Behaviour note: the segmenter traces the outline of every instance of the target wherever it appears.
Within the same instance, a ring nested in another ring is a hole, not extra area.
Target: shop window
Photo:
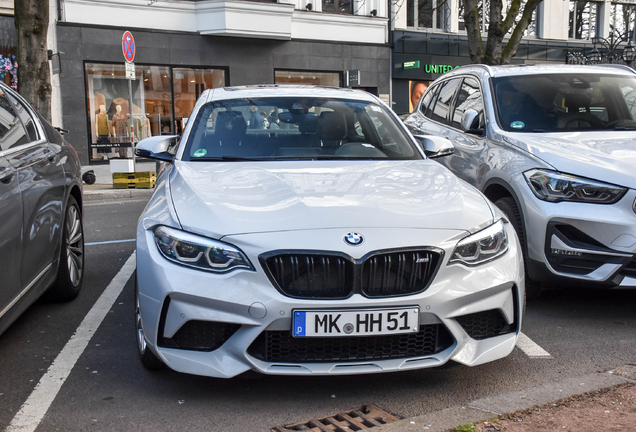
[[[136,142],[151,136],[181,134],[197,99],[204,90],[225,85],[225,70],[172,68],[165,66],[151,66],[135,64],[136,80],[130,80],[133,101],[129,101],[129,81],[125,76],[125,64],[101,64],[89,63],[85,65],[87,96],[87,109],[91,155],[91,160],[109,159],[113,157],[128,158],[132,157],[131,142],[131,116],[133,125],[132,141]]]
[[[337,87],[341,87],[341,74],[336,72],[323,72],[301,71],[293,71],[275,70],[275,84],[304,84]]]
[[[636,4],[631,4],[611,3],[610,24],[611,30],[610,34],[614,34],[621,37],[624,41],[633,39],[633,35],[636,16]]]
[[[450,9],[449,0],[407,0],[407,26],[419,28],[435,28],[445,30],[449,29],[450,13]]]
[[[569,37],[573,39],[592,39],[597,36],[596,31],[598,27],[598,21],[599,17],[598,8],[599,3],[586,1],[570,1],[569,6]]]
[[[174,84],[174,93],[175,133],[180,136],[186,124],[189,116],[197,101],[202,92],[207,89],[222,87],[226,85],[225,70],[182,68],[173,68]]]
[[[353,5],[353,0],[322,0],[322,11],[325,12],[341,13],[346,14],[354,14]]]
[[[1,81],[17,90],[17,72],[18,64],[16,59],[17,53],[17,36],[13,17],[7,16],[0,16],[0,81]]]

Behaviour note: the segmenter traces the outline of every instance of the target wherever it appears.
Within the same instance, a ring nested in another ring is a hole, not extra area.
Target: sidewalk
[[[632,431],[636,430],[636,402],[634,398],[636,378],[636,365],[626,365],[612,371],[595,373],[545,384],[535,387],[473,401],[464,406],[459,406],[390,423],[373,429],[378,432],[410,432],[423,431],[430,432],[459,431],[544,431],[549,429],[585,431],[625,430]],[[595,415],[593,422],[602,421],[592,425],[587,417],[596,409],[596,413],[601,408],[602,417]],[[629,402],[632,406],[623,405],[622,399]],[[586,422],[584,427],[580,422]]]
[[[85,202],[101,202],[124,199],[146,199],[150,197],[155,189],[114,189],[112,174],[110,170],[110,165],[105,164],[101,165],[82,166],[82,174],[87,171],[93,170],[96,176],[96,181],[93,185],[83,184],[83,194]],[[149,171],[156,171],[156,162],[144,162],[136,164],[136,172]]]

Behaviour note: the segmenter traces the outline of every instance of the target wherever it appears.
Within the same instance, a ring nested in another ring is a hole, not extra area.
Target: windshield
[[[384,107],[370,102],[308,97],[280,97],[278,98],[236,99],[211,102],[201,108],[195,120],[184,154],[184,160],[197,161],[226,160],[344,159],[422,159],[421,155],[416,150],[405,132]]]
[[[492,80],[497,108],[498,122],[502,129],[511,132],[556,132],[577,130],[619,130],[636,129],[636,78],[632,76],[625,76],[590,74],[548,74],[498,78]]]

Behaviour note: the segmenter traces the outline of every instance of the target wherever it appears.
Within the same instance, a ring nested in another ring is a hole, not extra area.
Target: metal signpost
[[[135,153],[134,132],[133,109],[132,84],[131,81],[135,79],[135,66],[133,62],[136,52],[136,48],[133,36],[129,30],[123,33],[122,42],[122,49],[126,63],[125,65],[126,69],[126,77],[128,80],[129,102],[130,139],[132,151],[133,167],[136,172],[136,158]]]

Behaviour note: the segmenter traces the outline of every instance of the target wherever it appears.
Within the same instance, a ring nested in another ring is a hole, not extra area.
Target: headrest
[[[347,137],[347,133],[346,120],[344,114],[339,112],[324,112],[320,114],[317,132],[322,140],[332,141],[335,140],[341,140]]]
[[[215,126],[215,134],[236,135],[240,136],[245,134],[247,127],[247,125],[242,113],[239,111],[220,111],[217,115]]]
[[[318,117],[314,114],[310,114],[303,117],[299,124],[299,131],[302,133],[311,134],[315,134],[317,130],[318,121]]]

